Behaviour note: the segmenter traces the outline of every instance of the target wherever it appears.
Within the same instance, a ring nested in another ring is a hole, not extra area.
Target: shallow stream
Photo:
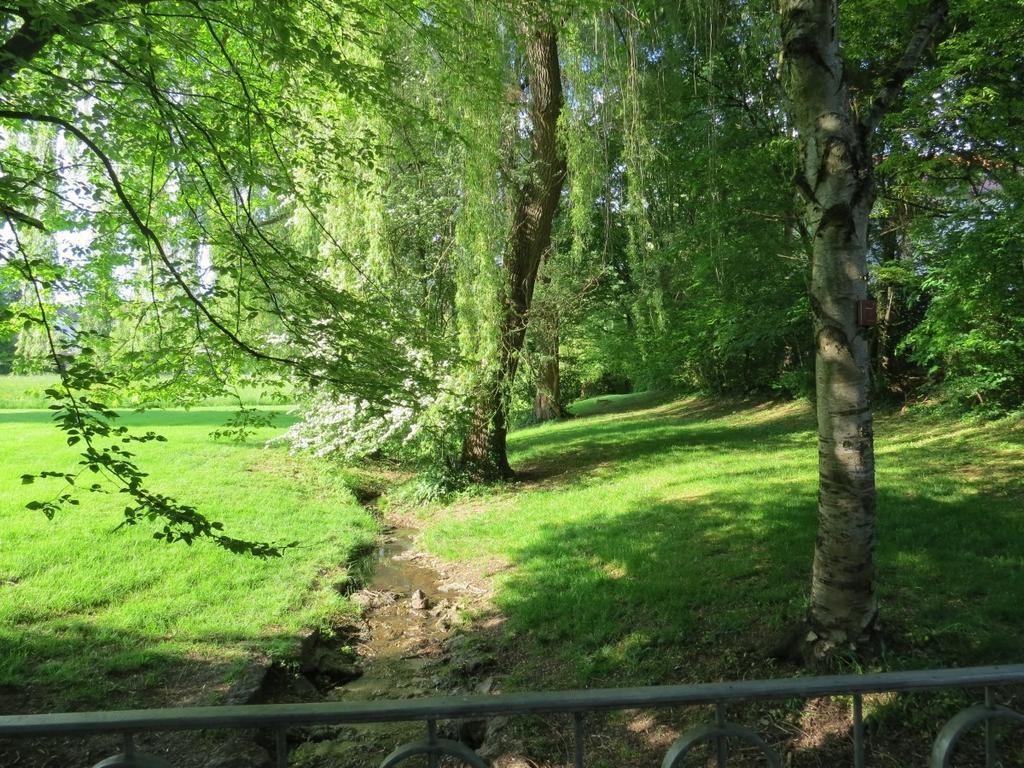
[[[350,597],[364,608],[365,625],[359,635],[357,649],[363,676],[332,691],[331,698],[350,699],[365,699],[419,695],[435,688],[438,683],[428,673],[432,663],[436,664],[456,612],[458,595],[445,585],[440,574],[417,557],[414,547],[415,530],[396,527],[387,532],[371,557],[366,559],[366,568],[369,575],[364,587]]]

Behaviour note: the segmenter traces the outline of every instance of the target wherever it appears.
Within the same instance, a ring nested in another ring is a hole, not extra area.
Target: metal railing
[[[438,737],[438,721],[534,714],[567,714],[574,721],[574,767],[584,766],[584,716],[589,712],[701,705],[715,705],[715,721],[689,729],[678,738],[665,755],[661,768],[681,768],[682,762],[698,745],[710,745],[721,768],[727,765],[730,742],[741,742],[759,751],[771,767],[783,765],[778,753],[753,730],[726,720],[726,703],[845,695],[853,697],[853,765],[858,768],[865,766],[864,694],[951,689],[984,689],[984,703],[962,710],[946,723],[933,743],[930,768],[950,767],[954,749],[963,734],[978,725],[984,726],[986,767],[997,768],[993,721],[1024,723],[1024,715],[994,702],[993,687],[1024,684],[1024,664],[953,669],[828,676],[702,684],[424,698],[409,700],[197,707],[189,708],[0,716],[0,737],[122,734],[124,742],[123,752],[99,763],[95,768],[169,768],[165,760],[135,751],[134,738],[137,733],[209,729],[267,729],[275,734],[277,768],[286,768],[288,761],[287,730],[292,727],[314,725],[350,725],[421,720],[426,723],[426,738],[400,746],[385,759],[380,768],[393,768],[412,756],[427,755],[433,767],[441,757],[454,758],[476,768],[487,768],[487,762],[463,743]]]

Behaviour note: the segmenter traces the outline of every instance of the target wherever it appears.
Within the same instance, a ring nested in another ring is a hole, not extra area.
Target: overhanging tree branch
[[[63,128],[80,140],[100,162],[120,203],[139,232],[150,241],[175,282],[202,315],[233,344],[248,354],[258,359],[299,368],[303,367],[299,361],[268,354],[257,349],[243,340],[218,320],[191,288],[178,271],[166,251],[161,240],[142,218],[127,195],[111,159],[91,137],[72,123],[57,116],[14,110],[0,110],[0,118],[12,119],[50,124]]]
[[[68,436],[68,447],[83,443],[79,471],[75,474],[50,470],[21,476],[23,485],[33,483],[36,478],[62,478],[66,484],[64,490],[51,500],[33,500],[26,505],[27,509],[41,511],[50,519],[65,505],[78,506],[76,479],[88,470],[113,482],[132,501],[124,508],[124,519],[116,528],[138,524],[141,520],[162,521],[163,528],[154,533],[154,538],[170,543],[183,540],[187,545],[204,538],[231,552],[265,558],[279,556],[294,544],[280,545],[234,538],[223,533],[224,524],[209,519],[195,508],[147,488],[144,484],[145,475],[134,462],[134,455],[120,444],[133,442],[144,443],[165,438],[151,432],[141,435],[131,434],[125,426],[114,426],[110,421],[118,416],[89,392],[98,383],[109,383],[88,360],[74,360],[59,349],[40,289],[40,281],[33,268],[33,262],[19,238],[15,220],[7,215],[6,222],[14,242],[14,250],[22,257],[21,273],[32,288],[39,315],[35,320],[43,326],[49,352],[60,379],[60,388],[47,389],[47,394],[53,400],[54,420]],[[95,483],[84,489],[94,493],[102,490],[100,484]],[[88,357],[88,350],[81,350],[80,356]]]
[[[925,49],[948,14],[948,0],[932,0],[929,11],[918,23],[902,55],[879,92],[874,98],[867,113],[860,121],[865,132],[869,133],[875,129],[890,109],[908,79],[916,69]]]
[[[0,202],[0,213],[8,218],[30,226],[35,229],[45,232],[47,227],[38,219],[22,212],[4,202]]]
[[[35,57],[58,35],[69,29],[74,30],[103,20],[121,5],[144,5],[152,0],[93,0],[70,10],[64,18],[33,11],[23,5],[15,12],[25,22],[0,48],[0,84],[8,80]]]

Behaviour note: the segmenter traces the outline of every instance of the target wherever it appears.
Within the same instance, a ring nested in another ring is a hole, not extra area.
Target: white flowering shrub
[[[289,443],[294,452],[309,452],[319,457],[335,456],[352,462],[372,455],[392,453],[415,438],[418,429],[414,419],[415,409],[408,404],[400,404],[385,410],[371,407],[369,402],[349,396],[339,396],[325,391],[315,394],[303,412],[303,418],[289,429],[279,440]]]
[[[324,390],[314,394],[303,411],[303,418],[276,441],[288,442],[293,452],[308,452],[320,457],[335,457],[347,462],[355,462],[369,457],[394,459],[415,465],[431,476],[457,473],[463,435],[468,417],[468,405],[462,392],[466,391],[454,377],[448,376],[440,382],[437,391],[424,394],[410,391],[406,399],[384,406],[374,405],[368,401]]]

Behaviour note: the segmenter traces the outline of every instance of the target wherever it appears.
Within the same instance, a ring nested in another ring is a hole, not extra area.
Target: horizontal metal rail
[[[231,706],[1,716],[0,737],[120,734],[124,740],[124,751],[97,764],[94,768],[174,768],[167,760],[135,751],[134,736],[143,732],[212,729],[259,729],[273,731],[278,768],[286,768],[288,761],[287,729],[294,726],[360,724],[405,721],[425,721],[428,738],[399,746],[386,758],[379,768],[394,768],[411,757],[425,755],[433,767],[441,757],[451,757],[473,768],[487,768],[487,763],[465,744],[438,737],[438,720],[477,719],[526,714],[569,714],[574,724],[574,768],[584,768],[584,714],[595,711],[715,704],[715,722],[696,726],[683,733],[667,752],[661,768],[680,768],[695,747],[706,744],[714,749],[718,768],[727,766],[730,741],[740,741],[759,752],[773,768],[783,765],[776,749],[751,729],[727,721],[725,706],[728,702],[852,695],[852,737],[855,768],[865,767],[864,695],[874,693],[976,688],[984,688],[984,703],[962,710],[949,720],[934,740],[930,765],[934,768],[948,768],[961,735],[980,725],[985,729],[986,767],[996,768],[994,722],[1024,723],[1024,714],[994,703],[992,687],[1024,684],[1024,664],[951,669],[645,687],[422,698],[413,700]]]
[[[791,698],[815,698],[825,696],[1024,684],[1024,664],[953,669],[880,673],[863,675],[841,675],[698,684],[467,696],[430,697],[411,700],[195,707],[188,708],[0,716],[0,736],[186,730],[205,728],[250,728],[318,724],[350,724],[548,713],[570,713],[614,709],[633,709]]]

